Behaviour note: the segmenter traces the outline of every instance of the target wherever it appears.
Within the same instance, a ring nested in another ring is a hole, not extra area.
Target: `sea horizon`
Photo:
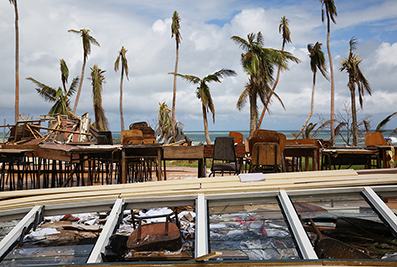
[[[201,143],[206,143],[204,131],[183,131],[183,133],[187,135],[192,141],[192,145],[198,145]],[[239,132],[243,134],[244,138],[249,138],[249,131],[230,130],[228,131],[209,131],[211,143],[214,143],[216,137],[224,136],[228,136],[230,131],[234,131]],[[330,131],[324,130],[318,132],[315,138],[316,139],[330,140],[331,136]],[[292,133],[296,133],[300,130],[275,130],[286,135],[287,139],[293,139],[291,132]],[[335,138],[336,146],[347,146],[340,135],[336,135]],[[114,139],[118,139],[122,136],[120,131],[112,131],[112,136]],[[384,137],[387,138],[393,130],[389,129],[383,133]],[[362,142],[358,146],[364,146],[364,138],[362,138]],[[345,135],[346,131],[341,132]]]

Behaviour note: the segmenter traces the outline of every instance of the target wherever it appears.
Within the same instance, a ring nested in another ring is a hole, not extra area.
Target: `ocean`
[[[185,134],[193,141],[193,145],[197,145],[201,143],[206,143],[204,131],[184,131]],[[229,136],[229,131],[209,131],[210,138],[212,143],[214,143],[216,137],[221,136]],[[329,131],[319,131],[315,139],[329,140],[331,136]],[[344,146],[347,144],[343,141],[342,136],[336,135],[336,146]],[[287,139],[292,139],[291,132],[299,132],[296,130],[289,130],[285,131],[278,131],[286,135]],[[240,132],[244,135],[244,138],[249,137],[249,131],[230,130]],[[118,139],[120,138],[121,134],[120,132],[112,132],[113,138]],[[388,130],[382,134],[387,138],[393,130]],[[363,140],[360,144],[361,146],[365,145]],[[346,132],[344,132],[344,136],[346,136]]]

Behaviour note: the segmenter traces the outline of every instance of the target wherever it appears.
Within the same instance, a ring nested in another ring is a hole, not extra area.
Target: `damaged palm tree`
[[[158,141],[162,140],[164,141],[168,140],[168,139],[172,125],[170,114],[171,110],[170,110],[165,102],[162,103],[159,103],[158,119],[159,121],[158,123],[157,134],[160,138],[158,139],[161,139],[156,142],[163,143]]]
[[[103,74],[104,74],[105,70],[101,70],[97,65],[94,65],[91,69],[91,83],[93,90],[93,101],[95,117],[95,122],[94,124],[95,128],[101,131],[107,131],[108,129],[108,121],[105,115],[105,112],[102,106],[102,99],[103,85],[105,78]]]
[[[40,96],[41,96],[48,102],[54,103],[49,112],[50,115],[58,114],[63,115],[71,116],[70,100],[73,95],[76,91],[79,80],[78,76],[74,78],[69,88],[70,89],[66,89],[66,84],[68,83],[69,71],[65,61],[61,58],[60,63],[61,78],[63,89],[59,86],[57,90],[38,81],[31,77],[25,78],[31,81],[37,86],[36,90]]]

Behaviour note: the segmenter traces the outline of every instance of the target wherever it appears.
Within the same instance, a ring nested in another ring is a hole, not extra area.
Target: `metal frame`
[[[363,191],[362,192],[365,198],[370,202],[371,206],[375,208],[376,211],[381,217],[393,230],[396,235],[397,233],[397,217],[393,212],[382,200],[375,192],[372,188],[368,187],[364,187]]]
[[[34,229],[42,218],[44,206],[39,205],[32,208],[18,224],[1,240],[0,245],[0,261],[6,256],[6,253],[19,241],[20,243],[33,225]]]
[[[198,194],[196,201],[196,220],[195,231],[196,229],[195,238],[195,258],[205,255],[209,253],[208,238],[208,224],[207,201],[204,194]]]
[[[297,243],[298,248],[304,260],[314,260],[318,258],[308,237],[306,232],[303,227],[301,223],[294,207],[290,199],[285,190],[280,190],[278,197],[280,201],[281,206],[287,219],[292,231],[292,233]]]
[[[109,244],[109,240],[111,236],[118,227],[120,223],[119,219],[122,214],[124,210],[123,206],[124,206],[124,199],[117,199],[115,202],[113,207],[108,217],[105,225],[93,249],[87,262],[88,263],[102,263],[102,255],[105,251],[106,246]]]
[[[207,255],[210,251],[209,243],[208,208],[208,200],[212,203],[249,202],[255,200],[265,201],[268,198],[278,198],[282,209],[292,230],[292,234],[297,242],[297,248],[304,259],[316,260],[317,256],[293,206],[290,197],[301,199],[309,196],[312,198],[321,198],[327,195],[335,195],[342,200],[344,196],[351,196],[351,193],[362,193],[374,208],[396,233],[397,231],[397,217],[376,193],[380,193],[384,196],[395,196],[397,190],[397,186],[392,185],[388,186],[363,186],[340,188],[328,188],[303,190],[295,190],[287,191],[283,190],[267,192],[220,194],[204,194],[168,196],[149,198],[112,199],[99,201],[49,205],[45,207],[45,212],[42,206],[36,206],[30,210],[26,208],[13,210],[0,211],[0,221],[11,218],[16,219],[23,218],[5,238],[0,243],[0,258],[11,250],[12,246],[26,234],[28,229],[38,221],[38,215],[42,216],[57,215],[61,213],[69,213],[101,211],[109,209],[109,206],[113,206],[107,222],[91,254],[87,263],[100,263],[102,260],[101,255],[104,251],[110,237],[117,226],[119,217],[122,213],[124,208],[128,209],[143,208],[151,208],[169,206],[185,206],[196,205],[196,223],[195,258]]]

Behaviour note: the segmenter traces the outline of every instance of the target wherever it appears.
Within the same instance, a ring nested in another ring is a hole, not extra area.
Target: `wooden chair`
[[[251,157],[252,159],[251,163],[250,172],[280,172],[281,155],[280,148],[279,144],[272,142],[256,142],[253,146]]]
[[[262,136],[266,136],[269,133],[275,133],[277,134],[278,132],[273,130],[261,129],[257,129],[253,132],[252,137]]]
[[[379,145],[387,145],[386,141],[383,135],[379,132],[375,132],[371,133],[367,133],[365,136],[365,144],[367,147]]]
[[[122,145],[127,144],[143,144],[144,142],[143,134],[142,131],[138,130],[126,130],[121,133],[121,143]]]
[[[229,137],[234,137],[234,144],[243,144],[243,141],[244,137],[242,133],[233,131],[230,131],[229,133]]]
[[[222,177],[225,171],[226,172],[237,174],[239,173],[239,166],[238,162],[236,158],[234,143],[234,137],[216,137],[214,144],[214,155],[213,153],[211,172],[209,176],[213,175],[214,177],[216,172],[221,173]]]
[[[265,136],[258,136],[249,138],[249,150],[251,155],[252,153],[254,144],[258,142],[268,142],[280,144],[280,138],[278,134],[276,133],[270,133]],[[285,145],[284,146],[285,148]]]
[[[150,144],[155,143],[157,142],[155,137],[155,133],[153,129],[151,127],[147,126],[132,126],[132,129],[130,130],[139,130],[142,132],[143,136],[143,142],[146,144]]]

